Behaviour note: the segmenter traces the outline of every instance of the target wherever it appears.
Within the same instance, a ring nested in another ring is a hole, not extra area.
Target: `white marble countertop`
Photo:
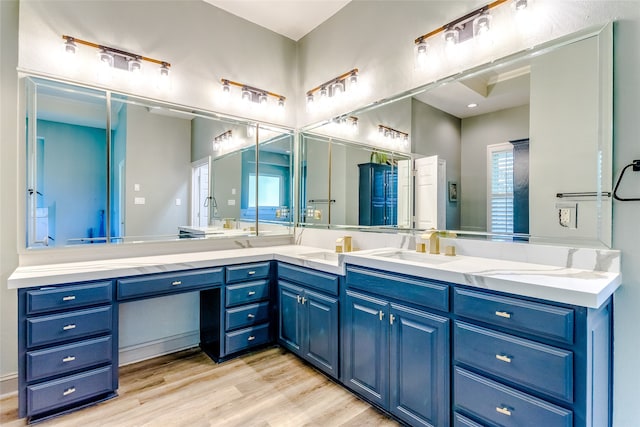
[[[422,254],[411,251],[399,250],[395,248],[387,248],[345,254],[343,261],[346,263],[476,287],[592,308],[597,308],[609,298],[621,284],[621,277],[619,273],[570,268],[522,262],[466,256],[454,256]]]
[[[395,248],[378,249],[337,255],[330,251],[314,247],[295,245],[264,247],[175,254],[19,267],[8,279],[8,288],[12,289],[166,272],[270,260],[277,260],[336,274],[344,274],[346,263],[470,286],[582,306],[596,308],[606,301],[621,284],[620,273],[569,268],[522,262],[466,256],[448,257],[444,255],[418,254],[414,252]]]

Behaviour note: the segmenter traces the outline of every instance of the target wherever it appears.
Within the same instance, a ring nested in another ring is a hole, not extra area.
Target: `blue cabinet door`
[[[386,301],[347,291],[344,324],[344,384],[356,391],[375,404],[384,408],[388,407],[388,368],[389,342],[388,305]]]
[[[449,319],[395,304],[391,304],[389,322],[391,326],[390,341],[390,412],[412,426],[445,426],[449,424]]]
[[[294,353],[301,355],[301,317],[300,312],[303,307],[301,303],[303,292],[302,288],[280,281],[279,280],[278,287],[279,321],[278,330],[279,328],[279,340],[281,344]]]
[[[304,299],[305,299],[303,342],[303,357],[328,374],[335,378],[338,374],[338,360],[339,356],[338,345],[339,340],[338,319],[338,302],[337,298],[324,296],[320,294],[310,291],[305,291]]]

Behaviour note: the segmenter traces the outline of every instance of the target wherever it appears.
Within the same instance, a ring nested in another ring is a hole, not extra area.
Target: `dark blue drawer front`
[[[210,269],[150,275],[146,276],[117,280],[117,294],[119,300],[143,297],[147,295],[151,295],[175,293],[203,288],[214,287],[222,284],[224,279],[224,267]]]
[[[313,288],[326,293],[337,296],[339,292],[339,278],[335,275],[321,272],[306,268],[298,267],[282,263],[278,263],[278,277],[302,285],[309,288]]]
[[[453,426],[456,427],[485,427],[480,424],[477,423],[458,413],[454,413],[454,421]]]
[[[225,346],[226,354],[229,354],[259,345],[265,344],[269,342],[269,324],[265,324],[254,327],[226,333],[225,336]]]
[[[457,315],[466,317],[509,329],[526,333],[570,344],[574,341],[574,310],[540,303],[536,303],[503,296],[456,288],[454,292],[454,310]]]
[[[247,264],[235,266],[227,267],[226,272],[226,283],[233,283],[243,281],[261,279],[267,278],[269,276],[270,262],[260,262],[262,263]]]
[[[29,415],[32,415],[67,406],[95,396],[112,392],[112,366],[107,366],[102,368],[43,383],[27,387],[27,411]]]
[[[27,346],[29,348],[46,344],[57,343],[103,333],[111,333],[113,312],[111,306],[106,306],[55,315],[50,315],[27,319]]]
[[[347,269],[346,280],[348,287],[374,293],[379,295],[438,310],[445,312],[449,312],[449,285],[429,281],[414,277],[409,277],[374,271],[348,266]]]
[[[498,383],[456,367],[454,375],[454,398],[455,410],[466,413],[487,423],[507,427],[541,427],[573,427],[573,415],[571,411],[565,409],[507,387]]]
[[[256,304],[252,304],[226,310],[225,319],[226,330],[231,330],[249,326],[265,322],[269,320],[269,303],[267,302]]]
[[[79,307],[112,302],[112,283],[109,281],[79,285],[52,287],[45,287],[35,290],[31,290],[27,292],[27,314],[33,314]]]
[[[258,281],[254,281],[241,284],[231,285],[226,287],[226,307],[237,305],[251,303],[269,299],[269,280],[260,280]]]
[[[53,347],[42,350],[26,352],[26,380],[29,381],[39,380],[50,376],[59,375],[111,362],[113,351],[113,341],[111,336],[108,336],[84,341],[66,345]]]
[[[456,322],[454,333],[454,352],[456,361],[461,362],[510,381],[514,383],[549,395],[569,403],[573,402],[573,353],[564,350],[467,324],[460,322]]]

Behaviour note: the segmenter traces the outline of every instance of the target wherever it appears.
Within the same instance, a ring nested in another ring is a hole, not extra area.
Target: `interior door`
[[[423,229],[446,229],[446,217],[445,184],[446,177],[445,173],[446,165],[444,160],[438,158],[438,155],[415,159],[416,178],[415,191],[415,214],[416,228]]]

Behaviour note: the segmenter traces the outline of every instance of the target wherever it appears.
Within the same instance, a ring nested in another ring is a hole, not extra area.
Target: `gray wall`
[[[461,132],[461,120],[451,115],[417,100],[412,99],[412,152],[425,156],[437,155],[446,162],[446,182],[456,182],[460,184]],[[460,229],[460,202],[449,202],[447,196],[446,207],[446,228],[452,230]],[[460,185],[457,191],[461,191]]]
[[[478,231],[487,231],[487,145],[505,143],[512,140],[529,138],[529,106],[525,105],[496,112],[463,119],[461,123],[461,139],[462,143],[461,158],[461,178],[459,192],[461,211],[461,230]]]
[[[189,120],[152,114],[146,108],[130,104],[127,108],[126,181],[126,206],[125,229],[126,236],[161,236],[176,235],[178,225],[187,225],[189,221],[189,190],[191,183],[191,125]],[[145,204],[134,204],[134,198],[145,198]],[[134,184],[140,184],[140,191],[134,191]],[[176,199],[180,199],[181,204],[176,206]]]

